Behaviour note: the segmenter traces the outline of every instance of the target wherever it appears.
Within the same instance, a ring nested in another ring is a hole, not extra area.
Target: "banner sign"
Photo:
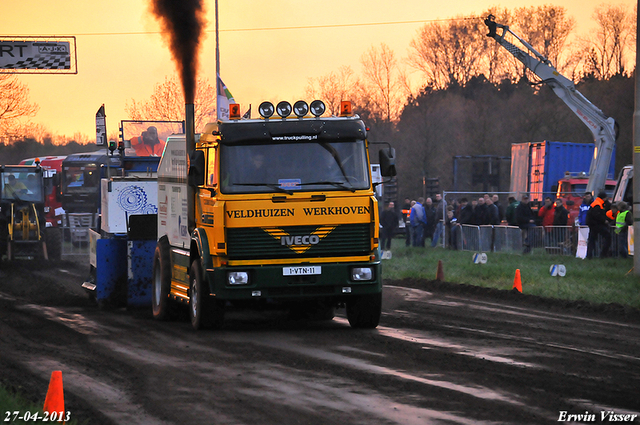
[[[99,109],[96,114],[96,146],[105,146],[106,148],[107,142],[106,117],[105,112],[104,103]]]
[[[5,73],[30,73],[46,72],[77,73],[75,57],[75,37],[67,37],[66,40],[60,40],[52,41],[51,38],[39,37],[31,37],[18,40],[7,40],[3,36],[0,40],[0,72]]]

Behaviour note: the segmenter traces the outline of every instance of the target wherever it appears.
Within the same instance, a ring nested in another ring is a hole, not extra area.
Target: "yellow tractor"
[[[28,166],[22,165],[0,166],[0,260],[5,254],[8,261],[12,261],[17,258],[42,258],[46,260],[59,260],[61,253],[61,235],[58,228],[46,228],[45,207],[45,195],[46,189],[42,169],[38,161],[35,165]]]

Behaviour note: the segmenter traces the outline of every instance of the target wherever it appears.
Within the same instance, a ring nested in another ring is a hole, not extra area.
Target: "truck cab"
[[[45,204],[44,209],[46,220],[46,227],[58,227],[63,225],[63,219],[64,211],[59,197],[62,163],[67,156],[43,156],[45,157],[23,159],[19,165],[34,165],[39,162],[43,172],[45,195]]]
[[[556,198],[561,198],[570,214],[570,223],[574,223],[579,213],[580,204],[582,203],[583,197],[587,190],[588,180],[588,175],[585,173],[566,173],[564,178],[559,180],[557,189]],[[616,181],[612,179],[607,179],[605,182],[605,191],[608,195],[612,199],[616,184]]]
[[[614,193],[612,197],[613,202],[617,202],[622,201],[626,202],[630,207],[633,207],[633,165],[628,165],[623,167],[619,174]]]
[[[109,156],[105,149],[91,153],[79,153],[70,155],[62,162],[61,188],[62,206],[67,213],[98,213],[100,206],[100,180],[107,175],[106,166],[111,167],[112,174],[117,174],[117,170],[121,167],[121,158]]]
[[[380,318],[382,283],[378,245],[378,207],[372,183],[365,124],[356,116],[321,118],[302,115],[292,118],[268,119],[275,107],[263,104],[260,108],[263,119],[234,119],[207,125],[188,160],[184,135],[170,136],[158,169],[158,245],[155,256],[152,300],[154,316],[159,319],[168,317],[174,301],[188,304],[193,328],[222,326],[225,307],[280,303],[301,314],[316,313],[325,318],[332,318],[335,307],[346,306],[349,321],[353,327],[376,327]],[[382,175],[393,172],[392,153],[389,149],[381,162]],[[190,188],[196,192],[190,202],[188,193]]]
[[[18,257],[43,258],[47,260],[59,260],[61,250],[59,229],[46,228],[45,209],[45,197],[44,170],[37,161],[35,165],[14,165],[0,166],[0,261],[5,253],[9,262]]]

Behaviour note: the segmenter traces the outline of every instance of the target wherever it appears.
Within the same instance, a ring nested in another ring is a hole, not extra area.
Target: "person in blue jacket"
[[[588,192],[583,196],[582,204],[579,206],[578,223],[581,226],[587,226],[587,213],[590,208],[593,201],[592,194]]]
[[[427,225],[426,212],[423,205],[424,198],[419,198],[417,202],[411,207],[410,218],[410,222],[412,229],[412,247],[424,247],[423,232]]]

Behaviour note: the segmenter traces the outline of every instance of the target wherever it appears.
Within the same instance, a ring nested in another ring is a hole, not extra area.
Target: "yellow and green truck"
[[[187,304],[194,329],[222,327],[225,310],[230,307],[279,303],[296,312],[330,320],[336,307],[346,307],[347,318],[352,327],[373,328],[378,325],[381,312],[382,281],[378,243],[379,231],[378,208],[371,177],[366,126],[358,116],[321,117],[325,105],[315,100],[310,107],[299,101],[293,107],[282,101],[276,108],[268,101],[259,106],[261,119],[234,118],[210,124],[190,144],[189,134],[169,136],[158,169],[158,242],[153,261],[152,302],[154,318],[170,319],[178,302]],[[382,175],[395,175],[394,149],[386,148],[379,151]],[[280,116],[273,119],[275,110]]]

